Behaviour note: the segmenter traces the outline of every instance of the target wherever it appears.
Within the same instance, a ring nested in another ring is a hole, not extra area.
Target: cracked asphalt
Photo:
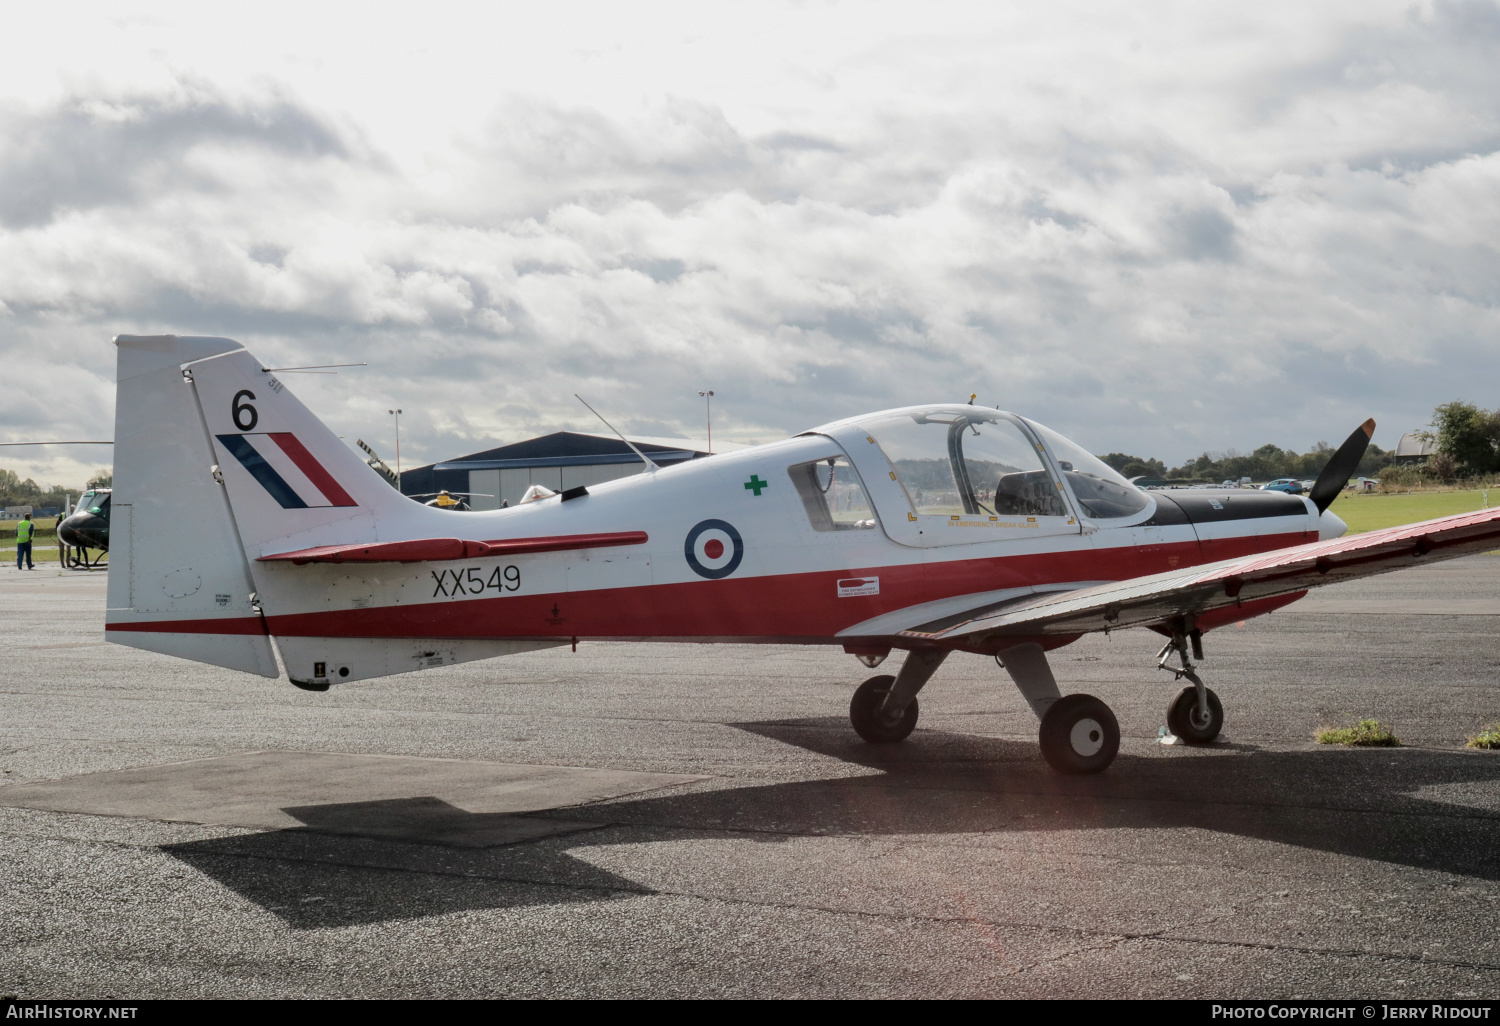
[[[324,694],[104,643],[102,576],[0,570],[6,660],[0,683],[0,992],[30,997],[1321,997],[1500,998],[1500,753],[1465,750],[1463,740],[1500,716],[1500,557],[1481,556],[1326,589],[1283,612],[1208,634],[1205,676],[1227,708],[1222,742],[1199,750],[1155,743],[1175,683],[1153,666],[1158,636],[1138,631],[1085,639],[1052,655],[1063,690],[1092,692],[1111,704],[1125,733],[1118,762],[1100,778],[1058,778],[1039,759],[1033,718],[1001,670],[980,657],[953,656],[922,694],[919,729],[903,746],[864,746],[846,724],[848,697],[869,672],[840,651],[786,647],[593,644],[335,687]],[[211,825],[170,813],[109,816],[6,804],[35,783],[263,751],[340,753],[668,774],[697,780],[524,814],[570,831],[487,848],[324,831],[308,812],[298,828]],[[1313,729],[1370,715],[1393,725],[1404,748],[1345,751],[1312,744]]]

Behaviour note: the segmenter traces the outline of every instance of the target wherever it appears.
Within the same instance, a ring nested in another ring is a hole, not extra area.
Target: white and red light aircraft
[[[854,730],[872,744],[901,741],[917,723],[917,693],[954,650],[995,656],[1039,718],[1042,755],[1062,773],[1101,772],[1118,752],[1119,728],[1108,706],[1092,695],[1060,695],[1045,653],[1091,632],[1147,626],[1167,636],[1158,664],[1189,683],[1169,704],[1168,727],[1187,742],[1211,742],[1222,728],[1222,704],[1196,673],[1203,631],[1283,607],[1314,586],[1494,548],[1500,541],[1500,509],[1341,538],[1345,525],[1327,509],[1361,458],[1375,425],[1368,421],[1338,450],[1307,497],[1260,491],[1142,492],[1069,440],[1026,418],[970,405],[940,404],[885,411],[824,425],[786,440],[680,464],[507,509],[457,514],[421,505],[393,490],[236,341],[209,337],[119,336],[112,546],[106,629],[109,641],[278,678],[274,641],[291,682],[306,689],[592,639],[839,645],[872,668],[895,648],[907,652],[899,672],[865,680],[850,702]]]

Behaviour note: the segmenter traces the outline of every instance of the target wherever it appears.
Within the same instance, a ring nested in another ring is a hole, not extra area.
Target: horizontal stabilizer
[[[645,531],[540,537],[489,541],[464,540],[453,538],[440,538],[367,544],[321,546],[258,557],[258,562],[291,562],[297,565],[312,563],[401,563],[442,561],[643,544],[650,539]]]

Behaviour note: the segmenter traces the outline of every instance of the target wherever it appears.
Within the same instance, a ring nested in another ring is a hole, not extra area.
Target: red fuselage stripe
[[[282,636],[369,638],[432,638],[643,637],[831,640],[839,631],[884,613],[956,595],[1074,581],[1123,580],[1308,542],[1307,532],[1293,533],[1107,549],[1080,550],[890,566],[852,567],[808,573],[738,578],[501,597],[471,597],[398,605],[265,616],[270,635]],[[261,633],[181,626],[185,621],[159,621],[152,624],[111,625],[110,629],[206,633]],[[880,594],[838,597],[839,580],[880,577]],[[186,621],[192,624],[222,624],[227,621]]]
[[[220,619],[208,619],[106,623],[105,631],[124,632],[206,634],[229,635],[263,635],[269,632],[260,616]]]
[[[290,459],[325,496],[333,506],[341,507],[357,506],[356,502],[293,434],[286,432],[276,432],[269,435]]]
[[[1213,560],[1231,558],[1307,540],[1301,533],[1155,546],[1063,552],[767,576],[487,598],[475,597],[403,605],[266,616],[271,634],[284,636],[484,638],[507,637],[734,637],[751,638],[832,637],[848,627],[887,612],[961,594],[1076,581],[1121,580]],[[880,577],[881,594],[839,597],[837,582],[852,577]]]

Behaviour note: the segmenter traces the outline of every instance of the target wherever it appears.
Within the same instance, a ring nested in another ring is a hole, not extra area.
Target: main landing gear
[[[855,731],[866,741],[877,745],[903,741],[914,729],[919,713],[916,695],[946,658],[948,650],[914,650],[909,652],[897,677],[881,675],[870,678],[857,689],[850,704],[850,718]]]
[[[1027,643],[1004,650],[996,656],[996,662],[1005,668],[1039,720],[1039,741],[1043,757],[1055,771],[1072,775],[1099,773],[1110,765],[1118,753],[1120,734],[1117,720],[1107,705],[1096,697],[1082,693],[1061,696],[1042,647],[1035,643]]]
[[[903,740],[914,730],[919,714],[917,698],[913,697],[902,711],[893,709],[888,711],[884,708],[892,686],[897,679],[890,675],[878,675],[866,680],[856,691],[850,703],[850,718],[855,731],[866,741],[873,744],[895,743]]]
[[[1072,775],[1100,773],[1112,763],[1119,751],[1120,731],[1115,715],[1103,701],[1089,694],[1061,695],[1041,644],[1027,643],[1007,648],[995,656],[1039,719],[1039,739],[1042,756],[1055,771]],[[944,650],[910,650],[898,675],[872,676],[857,689],[850,704],[850,721],[861,738],[874,745],[900,742],[911,734],[918,720],[917,694],[949,654]],[[1168,728],[1175,737],[1191,744],[1207,744],[1217,738],[1223,726],[1223,708],[1217,695],[1206,687],[1197,673],[1192,659],[1203,660],[1201,634],[1189,621],[1175,628],[1171,639],[1158,654],[1158,666],[1191,683],[1174,698],[1167,711]],[[1180,666],[1167,665],[1175,654]],[[866,663],[878,663],[883,652]]]
[[[1060,696],[1042,647],[1030,642],[1007,649],[996,659],[1008,672],[1040,720],[1039,737],[1043,757],[1057,771],[1069,774],[1098,773],[1108,767],[1118,752],[1120,737],[1118,722],[1106,703],[1086,693]],[[861,738],[874,745],[900,742],[912,733],[918,718],[917,694],[949,654],[944,650],[913,650],[908,654],[898,675],[872,676],[857,689],[850,704],[850,721]]]
[[[1118,753],[1120,733],[1117,721],[1109,707],[1101,700],[1093,696],[1079,693],[1062,697],[1052,704],[1042,718],[1039,730],[1040,747],[1043,757],[1055,771],[1072,775],[1100,773],[1110,765]]]

